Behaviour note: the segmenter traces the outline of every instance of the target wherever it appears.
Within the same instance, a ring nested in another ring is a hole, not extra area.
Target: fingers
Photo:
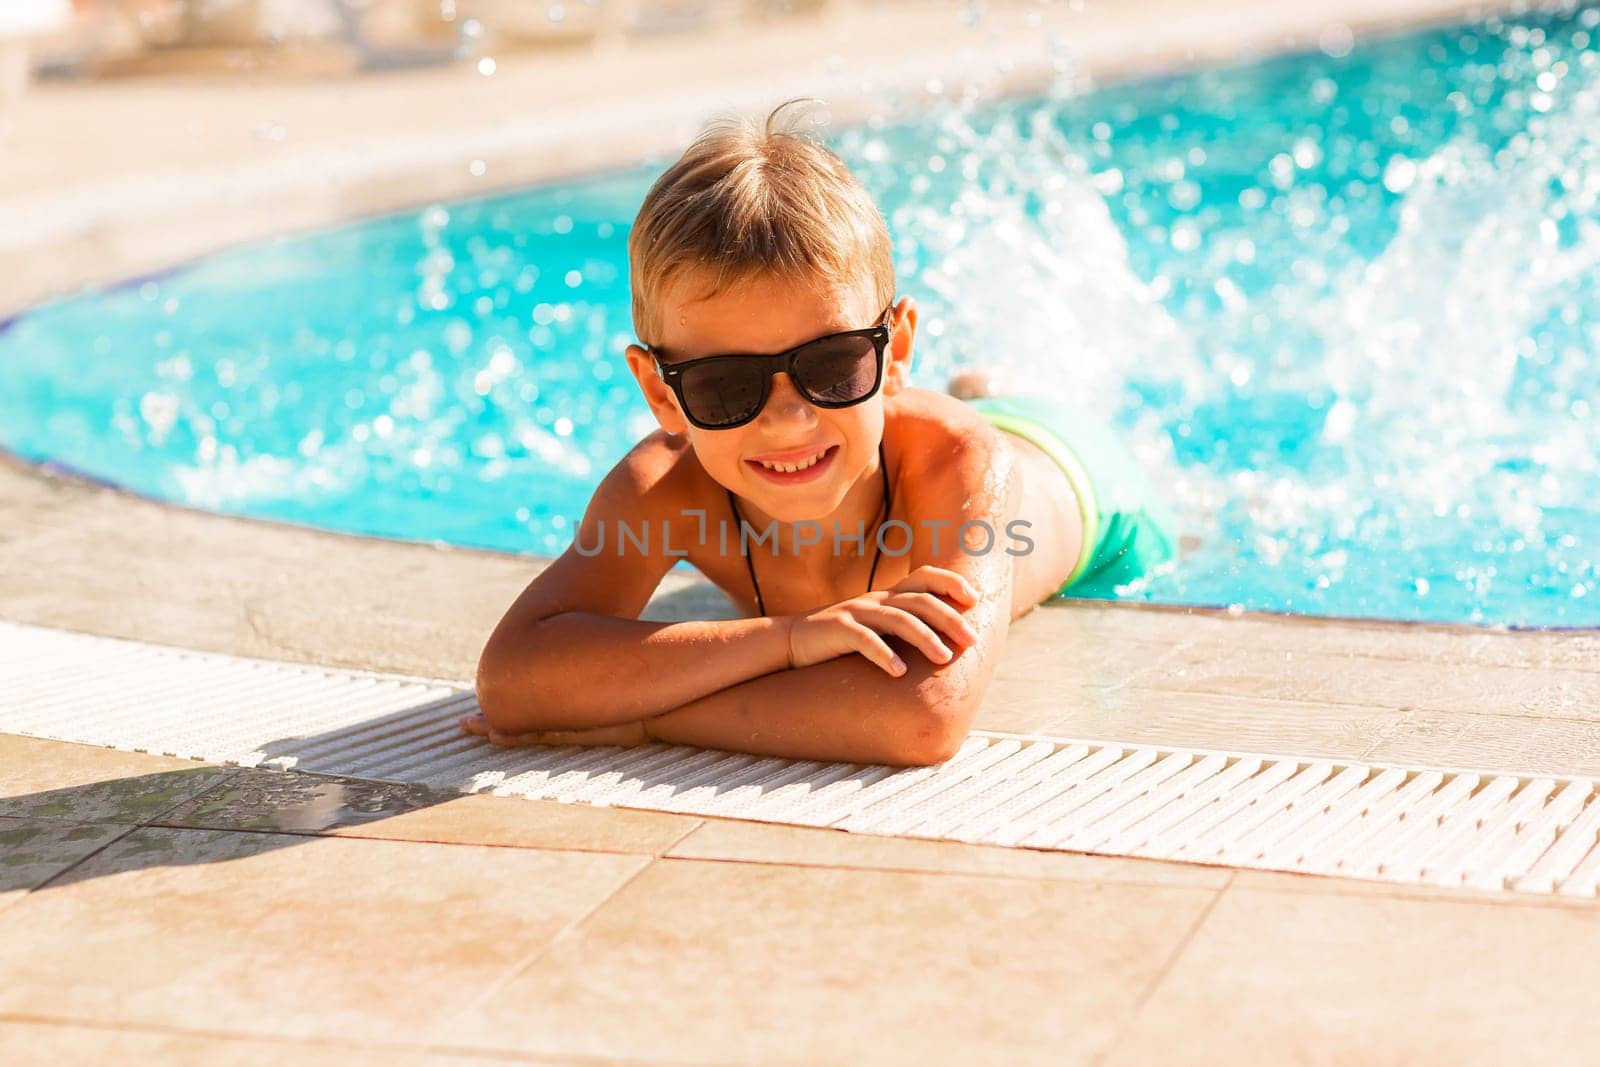
[[[914,570],[892,588],[896,591],[925,591],[946,595],[962,604],[965,609],[977,604],[980,598],[978,591],[963,575],[951,570],[931,565],[924,565]]]
[[[906,592],[893,595],[884,603],[915,614],[939,630],[942,636],[964,646],[969,646],[976,643],[978,635],[972,624],[957,610],[945,601],[930,593],[916,592]]]
[[[501,747],[520,747],[541,744],[542,732],[536,732],[508,734],[492,730],[487,735],[490,742],[494,745]]]
[[[976,630],[963,616],[962,611],[976,605],[980,599],[976,588],[962,575],[946,568],[927,565],[918,568],[887,592],[876,594],[871,603],[853,603],[855,622],[848,628],[856,650],[895,677],[905,673],[905,665],[880,635],[897,635],[924,653],[931,662],[942,665],[951,662],[956,654],[951,646],[970,647],[979,639]],[[940,597],[948,597],[957,607]]]
[[[466,732],[486,738],[491,744],[501,747],[524,747],[534,745],[559,745],[570,744],[594,746],[609,745],[628,747],[649,743],[648,730],[641,724],[626,724],[582,730],[561,731],[539,730],[517,733],[507,733],[495,730],[480,712],[461,717],[459,724]]]
[[[889,632],[901,637],[920,649],[933,662],[942,664],[950,661],[955,654],[932,629],[920,618],[908,611],[884,603],[859,613],[873,628],[881,632]]]
[[[907,667],[903,660],[890,648],[879,633],[858,622],[845,623],[845,630],[855,638],[856,651],[892,675],[897,677],[905,673]]]
[[[481,711],[462,717],[459,721],[460,727],[467,733],[484,737],[492,744],[502,747],[520,747],[538,743],[542,733],[536,732],[509,734],[494,730]]]

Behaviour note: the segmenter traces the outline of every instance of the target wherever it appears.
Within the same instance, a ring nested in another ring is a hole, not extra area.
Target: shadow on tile
[[[91,852],[120,835],[119,824],[275,831],[258,842],[262,849],[289,847],[304,841],[293,833],[314,833],[388,818],[454,799],[458,795],[414,786],[336,779],[290,772],[239,772],[226,768],[202,767],[65,787],[0,799],[0,822],[6,823],[0,842],[8,847],[0,858],[0,893],[26,889],[46,890],[93,878],[94,866],[83,864],[83,841],[93,845]],[[133,848],[122,857],[119,870],[211,863],[213,856],[163,847]],[[64,869],[40,883],[40,868],[58,857]]]

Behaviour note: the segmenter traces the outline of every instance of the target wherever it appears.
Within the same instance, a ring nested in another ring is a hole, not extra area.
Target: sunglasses
[[[773,374],[784,371],[798,390],[813,406],[842,409],[862,402],[876,393],[881,383],[885,350],[892,331],[888,318],[892,303],[875,326],[822,336],[781,353],[770,355],[716,355],[664,365],[661,350],[641,346],[655,358],[657,374],[673,391],[686,418],[699,429],[732,429],[752,421],[767,403]]]

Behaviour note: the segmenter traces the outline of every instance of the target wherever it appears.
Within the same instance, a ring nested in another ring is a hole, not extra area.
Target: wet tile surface
[[[1109,1064],[1258,1062],[1267,1049],[1275,1062],[1333,1064],[1590,1064],[1600,1041],[1600,1017],[1593,1011],[1593,982],[1600,937],[1600,907],[1581,910],[1350,895],[1262,892],[1228,889],[1118,1044]]]
[[[236,769],[138,753],[0,733],[0,816],[85,822],[139,823],[156,817],[236,773]]]
[[[458,794],[412,784],[391,783],[294,772],[246,769],[219,785],[167,812],[158,821],[161,826],[302,833],[321,833],[344,827],[358,827],[445,802]]]
[[[745,820],[709,819],[666,853],[672,857],[957,874],[1219,888],[1228,883],[1232,869],[1052,851],[852,833],[837,829],[805,827]]]
[[[1216,893],[1210,889],[816,868],[662,859],[521,973],[439,1034],[441,1043],[544,1053],[692,1059],[713,1049],[722,1062],[1075,1063],[1107,1047],[1119,1022],[1153,981]]]
[[[158,819],[160,825],[217,829],[334,834],[340,836],[443,843],[660,854],[699,825],[700,819],[676,814],[510,797],[471,795],[421,786],[291,772],[248,770]]]
[[[517,968],[572,921],[586,914],[650,861],[642,857],[149,827],[135,830],[59,879],[0,912],[0,1013],[261,1035],[419,1042],[434,1024]]]
[[[107,824],[76,824],[53,820],[40,820],[0,817],[0,910],[14,902],[29,890],[45,882],[127,831],[129,827]]]

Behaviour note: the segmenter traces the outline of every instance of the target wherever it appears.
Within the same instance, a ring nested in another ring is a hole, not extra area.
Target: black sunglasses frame
[[[708,430],[730,429],[745,425],[757,418],[770,398],[772,376],[779,371],[786,373],[804,398],[817,407],[836,409],[846,408],[865,402],[878,392],[882,385],[886,348],[892,336],[891,303],[872,327],[829,334],[810,340],[783,352],[769,355],[726,354],[703,357],[674,364],[663,364],[660,352],[647,345],[641,346],[654,358],[657,375],[673,390],[683,414],[696,427]],[[816,344],[853,336],[864,336],[872,341],[875,352],[875,376],[872,388],[858,398],[842,402],[818,400],[801,384],[795,373],[795,362],[801,352]],[[683,390],[682,376],[688,369],[735,359],[745,366],[755,366],[761,369],[761,391],[758,401],[749,415],[734,422],[722,423],[705,423],[690,411]]]

